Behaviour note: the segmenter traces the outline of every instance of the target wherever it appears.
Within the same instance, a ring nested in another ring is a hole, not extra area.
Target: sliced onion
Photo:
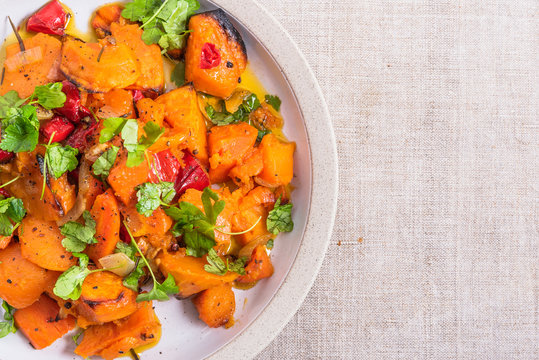
[[[124,277],[130,274],[134,270],[135,266],[135,262],[129,258],[126,254],[122,253],[116,253],[114,254],[108,255],[99,259],[98,261],[102,268],[114,273],[119,276]]]
[[[85,152],[84,156],[86,160],[87,160],[91,163],[94,163],[104,152],[110,148],[110,144],[106,143],[102,144],[97,144],[93,146]]]
[[[15,55],[11,56],[5,60],[4,64],[8,72],[12,72],[17,71],[24,66],[37,62],[41,61],[43,57],[42,49],[39,45],[38,47],[32,48],[25,51],[16,53]]]
[[[257,184],[268,188],[273,189],[277,188],[280,185],[273,184],[266,181],[257,176],[257,177],[254,178],[254,180]]]
[[[87,200],[86,195],[89,190],[89,182],[91,178],[91,175],[89,171],[90,166],[87,160],[83,156],[79,171],[79,176],[78,193],[77,198],[73,207],[68,213],[57,221],[58,226],[61,226],[70,221],[75,221],[81,217],[83,212],[86,210],[86,204]]]
[[[252,253],[256,246],[261,245],[266,245],[266,243],[274,236],[271,234],[265,234],[257,237],[251,241],[243,247],[241,249],[238,254],[238,258],[245,257],[249,259],[251,258]]]

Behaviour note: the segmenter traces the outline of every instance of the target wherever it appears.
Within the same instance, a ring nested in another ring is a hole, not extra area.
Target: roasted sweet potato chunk
[[[245,45],[239,33],[221,9],[192,16],[189,22],[190,35],[188,39],[185,57],[186,61],[185,79],[192,82],[197,90],[222,98],[226,98],[230,96],[240,81],[241,75],[246,68],[247,56]]]
[[[71,316],[62,319],[60,316],[60,308],[56,302],[43,293],[38,301],[23,309],[16,311],[14,315],[15,323],[17,327],[27,338],[35,349],[39,350],[49,346],[55,341],[64,335],[75,327],[75,318]]]
[[[115,195],[125,204],[129,204],[131,200],[135,200],[136,186],[140,185],[148,180],[149,169],[146,161],[135,167],[126,167],[127,154],[124,150],[118,153],[115,165],[113,167],[110,171],[107,180],[114,191]]]
[[[192,300],[199,313],[199,318],[206,323],[209,327],[216,328],[227,324],[233,317],[235,310],[235,297],[230,284],[223,284],[203,291],[195,297]]]
[[[5,249],[0,251],[0,297],[17,309],[21,309],[29,306],[39,299],[40,295],[46,290],[53,286],[60,273],[44,269],[25,259],[22,255],[20,249],[20,245],[16,243],[12,243]]]
[[[27,216],[22,222],[20,227],[19,236],[21,247],[21,252],[24,257],[39,266],[46,269],[57,271],[64,271],[76,264],[76,258],[62,246],[62,241],[64,237],[61,233],[59,228],[56,222],[44,221],[32,216]]]
[[[117,22],[121,19],[121,13],[123,9],[122,5],[116,4],[109,4],[101,7],[97,10],[95,15],[91,23],[96,33],[99,38],[103,38],[111,34],[111,24]]]
[[[6,67],[3,82],[0,88],[0,95],[3,95],[9,91],[14,90],[18,92],[20,97],[24,98],[29,96],[33,93],[36,86],[65,79],[59,70],[59,65],[62,43],[54,37],[39,32],[37,35],[24,40],[24,44],[27,51],[35,49],[33,53],[40,53],[33,62],[21,66],[17,66],[11,70]],[[6,47],[6,61],[20,53],[19,44],[15,43]],[[29,56],[26,55],[21,58],[28,60]]]
[[[242,283],[251,283],[255,282],[264,278],[270,277],[273,273],[274,269],[269,256],[267,253],[265,245],[257,245],[253,251],[250,260],[245,268],[246,274],[238,278],[236,281]]]
[[[77,39],[69,38],[63,41],[62,52],[62,58],[60,68],[66,77],[72,82],[90,92],[108,92],[116,88],[124,88],[135,83],[140,75],[140,65],[133,51],[126,44],[119,44],[113,45],[102,39],[100,43],[85,43]]]
[[[104,193],[97,196],[91,210],[91,214],[96,222],[96,232],[95,237],[98,243],[94,244],[91,244],[87,247],[86,252],[91,259],[97,264],[99,259],[105,256],[113,253],[120,238],[119,236],[121,220],[117,200],[110,189]]]
[[[282,185],[287,185],[292,180],[293,174],[293,156],[295,149],[295,143],[289,143],[281,141],[274,134],[269,134],[264,136],[261,142],[260,147],[263,157],[264,168],[258,176],[267,183],[277,186]]]
[[[137,310],[136,298],[137,294],[132,290],[124,286],[122,282],[122,278],[108,271],[91,273],[83,282],[81,297],[77,302],[77,312],[89,320],[96,323],[103,323],[123,318],[131,314]]]

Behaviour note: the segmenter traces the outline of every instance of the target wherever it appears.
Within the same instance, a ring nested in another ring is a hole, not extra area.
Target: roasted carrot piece
[[[15,70],[11,71],[6,68],[4,76],[4,80],[0,88],[0,95],[3,95],[9,91],[14,90],[18,92],[20,97],[24,98],[29,96],[33,93],[36,86],[65,79],[59,70],[59,63],[62,43],[54,37],[39,32],[37,35],[24,40],[24,44],[27,51],[33,49],[40,52],[41,56],[41,60],[23,66]],[[19,45],[16,43],[6,46],[6,59],[10,59],[12,56],[16,56],[20,51]]]
[[[94,355],[100,356],[106,360],[110,360],[124,356],[128,353],[130,349],[153,343],[158,341],[161,333],[161,325],[152,307],[152,302],[142,302],[137,310],[127,318],[97,326],[92,326],[85,331],[81,342],[75,350],[75,354],[85,358]]]
[[[217,328],[227,324],[227,323],[232,320],[235,310],[235,297],[230,283],[220,285],[203,291],[191,300],[199,313],[199,318],[211,328]]]
[[[91,24],[99,38],[103,38],[111,34],[111,24],[119,21],[121,17],[121,13],[123,9],[123,6],[116,4],[110,4],[101,7],[97,10]]]
[[[163,235],[172,227],[172,219],[166,214],[162,208],[157,208],[149,218],[139,213],[136,209],[134,204],[126,206],[120,206],[121,213],[134,237],[144,236],[150,234]]]
[[[133,200],[135,200],[136,189],[135,188],[148,180],[149,169],[146,161],[135,167],[127,167],[126,164],[127,156],[126,152],[122,151],[119,153],[115,164],[109,173],[107,180],[114,191],[114,193],[124,204],[128,204]]]
[[[198,100],[196,92],[193,86],[189,84],[177,89],[171,91],[157,98],[156,102],[165,105],[165,121],[175,130],[189,135],[186,140],[187,148],[198,160],[207,165],[208,156],[207,151],[206,124],[203,116],[198,106]]]
[[[185,80],[193,82],[197,90],[222,98],[226,98],[230,96],[240,81],[241,75],[246,68],[247,56],[245,45],[239,33],[234,27],[221,9],[192,16],[189,24],[190,35],[188,39],[185,56],[186,62]]]
[[[158,103],[153,100],[149,98],[143,98],[136,103],[136,107],[139,115],[139,120],[144,124],[151,121],[162,127],[164,119],[165,113],[165,105]]]
[[[260,144],[260,149],[262,153],[264,166],[263,171],[257,176],[267,183],[277,186],[282,185],[287,185],[292,180],[293,174],[293,156],[295,149],[295,143],[287,143],[280,140],[273,134],[269,134],[264,136]]]
[[[46,295],[42,294],[38,301],[23,309],[16,311],[14,315],[15,323],[17,327],[27,338],[33,347],[38,350],[47,347],[71,330],[75,327],[75,318],[71,316],[61,319],[59,314],[60,308],[56,302]]]
[[[274,269],[269,256],[267,253],[265,245],[258,245],[253,251],[252,255],[250,260],[245,268],[246,275],[240,276],[236,281],[242,283],[252,283],[261,279],[269,277],[273,274]]]
[[[103,323],[123,318],[131,314],[137,310],[137,305],[136,300],[137,294],[132,290],[124,286],[122,282],[122,278],[108,271],[102,271],[93,273],[86,277],[82,286],[81,296],[76,305],[78,313],[94,323]]]
[[[47,289],[54,285],[60,273],[44,269],[27,260],[22,256],[19,243],[12,243],[5,249],[0,251],[0,297],[17,309],[21,309],[29,306],[39,299],[40,295]]]
[[[239,275],[234,272],[229,272],[222,276],[206,272],[203,265],[207,264],[205,258],[198,258],[185,255],[185,249],[181,249],[173,254],[165,250],[160,253],[157,257],[159,261],[159,270],[166,276],[171,275],[175,278],[176,283],[180,290],[179,295],[183,297],[187,297],[209,288],[234,281]]]
[[[223,126],[216,126],[211,129],[208,138],[208,143],[210,158],[210,169],[209,173],[211,182],[215,183],[227,181],[229,171],[241,161],[241,160],[255,144],[258,133],[257,129],[244,122]]]
[[[86,252],[91,259],[97,264],[99,259],[114,252],[116,245],[120,239],[119,235],[121,220],[117,200],[110,189],[104,193],[97,196],[90,213],[96,222],[96,232],[95,237],[98,242],[87,247]]]
[[[10,243],[12,239],[12,238],[11,234],[10,236],[1,236],[0,239],[0,250],[2,250],[6,248]]]
[[[123,44],[112,45],[104,39],[99,43],[85,43],[77,39],[69,38],[64,41],[62,48],[62,58],[60,69],[70,81],[90,92],[101,92],[105,93],[117,88],[124,88],[135,83],[140,75],[140,66],[133,51],[127,46]]]
[[[55,222],[46,222],[32,216],[28,216],[22,221],[19,233],[20,244],[23,257],[43,268],[56,271],[64,271],[76,264],[76,258],[62,246],[63,237],[58,226]]]
[[[155,91],[159,93],[163,90],[164,84],[164,66],[160,48],[157,44],[147,45],[141,38],[143,31],[138,24],[126,25],[121,25],[117,23],[111,23],[110,30],[112,35],[118,44],[123,44],[127,46],[133,51],[140,66],[140,75],[134,84],[130,85],[129,88],[134,89]]]

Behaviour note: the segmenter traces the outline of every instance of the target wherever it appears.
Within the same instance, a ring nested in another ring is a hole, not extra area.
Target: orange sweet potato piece
[[[232,179],[234,183],[240,187],[247,188],[248,191],[253,185],[252,177],[257,176],[263,169],[263,159],[261,151],[257,148],[252,148],[244,157],[238,164],[229,171],[228,176]]]
[[[228,323],[233,317],[235,310],[235,297],[230,283],[206,289],[191,300],[199,313],[199,318],[212,328],[218,328]]]
[[[265,187],[259,186],[252,190],[244,197],[239,201],[239,211],[235,213],[232,219],[232,232],[242,232],[250,228],[258,221],[255,227],[251,230],[245,233],[236,236],[236,239],[240,244],[245,245],[257,237],[268,233],[266,225],[266,220],[269,208],[274,204],[275,200],[273,192],[269,189]],[[257,220],[261,217],[260,221]]]
[[[5,70],[4,80],[0,88],[0,95],[3,95],[9,91],[14,90],[18,92],[20,97],[24,98],[29,96],[33,93],[36,86],[65,79],[59,70],[61,49],[62,45],[55,37],[41,33],[39,33],[34,36],[24,40],[25,48],[28,50],[39,47],[41,49],[42,59],[40,61],[25,65],[17,70],[11,71]],[[6,47],[6,60],[15,55],[21,51],[17,42]]]
[[[88,176],[88,190],[84,195],[86,207],[86,210],[90,210],[92,207],[94,202],[98,195],[102,194],[105,190],[105,186],[104,183],[92,176]]]
[[[114,89],[107,93],[103,95],[103,106],[96,110],[96,115],[100,118],[105,119],[111,117],[121,117],[129,119],[135,118],[135,112],[133,104],[133,99],[132,95],[129,91],[121,89]]]
[[[100,43],[85,43],[80,40],[71,38],[64,39],[62,50],[62,58],[60,69],[70,81],[90,92],[101,92],[105,93],[117,88],[124,88],[135,83],[140,75],[140,66],[133,51],[127,46],[123,44],[112,45],[107,41],[102,39]]]
[[[159,93],[163,90],[164,84],[164,65],[160,47],[157,44],[147,45],[141,38],[143,31],[138,24],[127,25],[121,25],[117,23],[111,23],[110,30],[112,35],[118,44],[123,44],[127,46],[133,51],[140,66],[140,75],[134,84],[130,85],[129,88],[134,89],[155,91]]]
[[[176,283],[180,290],[179,295],[183,297],[187,297],[206,289],[234,281],[239,275],[234,272],[229,272],[223,276],[209,273],[204,270],[204,265],[207,263],[204,257],[202,258],[187,256],[183,248],[178,251],[173,253],[166,251],[161,251],[157,257],[160,271],[166,276],[171,275],[174,277]]]
[[[171,91],[157,98],[156,102],[165,105],[165,120],[173,129],[189,135],[186,140],[187,148],[196,158],[204,164],[207,164],[208,156],[207,152],[206,125],[204,118],[198,106],[198,100],[196,92],[193,86],[189,84]]]
[[[107,181],[114,191],[115,195],[125,204],[129,204],[131,201],[136,199],[136,187],[141,184],[148,181],[148,175],[149,169],[146,161],[135,167],[126,167],[127,153],[124,151],[119,151],[115,164],[111,169]]]
[[[92,21],[91,24],[99,38],[103,38],[111,34],[111,24],[120,20],[123,7],[118,4],[111,4],[100,7],[97,11]]]
[[[0,250],[2,250],[6,248],[10,243],[12,239],[12,235],[8,236],[0,236]]]
[[[259,146],[263,156],[264,168],[258,177],[268,183],[276,186],[283,185],[287,185],[292,180],[293,174],[293,156],[295,149],[295,143],[286,143],[280,140],[274,134],[269,134],[264,136]]]
[[[265,245],[258,245],[254,249],[250,260],[245,268],[245,275],[239,277],[236,281],[242,283],[252,283],[261,279],[269,277],[273,274],[274,269],[269,256],[267,253]]]
[[[107,271],[103,271],[93,273],[86,277],[82,286],[82,291],[81,296],[76,305],[78,313],[92,322],[99,323],[103,323],[123,318],[131,314],[136,311],[137,307],[136,299],[137,293],[123,285],[122,278],[117,275]]]
[[[210,158],[210,169],[209,173],[211,182],[215,183],[227,181],[230,170],[235,167],[255,144],[258,133],[257,129],[244,122],[239,122],[241,123],[222,126],[214,126],[210,131],[208,138],[208,143]]]
[[[120,208],[122,215],[126,222],[133,236],[138,237],[150,234],[153,234],[162,236],[172,227],[172,219],[166,214],[162,208],[157,208],[150,217],[146,217],[138,212],[134,205],[122,206]]]
[[[192,16],[189,22],[190,35],[188,39],[185,56],[186,62],[185,76],[187,81],[192,81],[197,90],[219,97],[224,98],[229,97],[237,86],[247,63],[247,55],[245,45],[239,33],[234,27],[221,9]],[[204,48],[207,43],[213,44],[220,55],[220,61],[218,65],[209,69],[200,67]]]
[[[65,271],[77,263],[76,258],[62,246],[62,241],[64,237],[61,233],[59,228],[56,222],[44,221],[32,216],[28,216],[23,219],[20,227],[19,236],[22,256],[30,261],[43,268],[56,271]]]
[[[0,297],[17,309],[21,309],[29,306],[39,299],[40,295],[47,289],[54,285],[60,273],[44,269],[25,259],[22,255],[20,249],[20,245],[16,243],[12,243],[5,249],[0,251]]]
[[[140,122],[144,124],[150,121],[154,122],[160,127],[162,128],[165,114],[165,105],[158,103],[153,100],[149,98],[143,98],[136,103],[136,107],[139,115]]]
[[[16,311],[14,315],[15,323],[17,327],[27,338],[33,347],[38,350],[47,347],[71,330],[75,327],[75,318],[68,315],[65,319],[61,319],[59,314],[60,308],[56,302],[46,295],[42,294],[38,301],[23,309]]]
[[[128,353],[130,349],[153,343],[159,340],[161,329],[161,325],[152,307],[152,302],[142,302],[137,310],[127,318],[97,326],[92,326],[85,331],[81,342],[75,350],[76,354],[84,358],[94,355],[98,355],[107,360],[111,360],[123,356]]]
[[[113,253],[120,238],[119,234],[121,221],[117,200],[110,189],[104,193],[97,196],[90,213],[96,222],[96,232],[95,237],[98,242],[87,247],[86,252],[90,258],[97,264],[99,259],[105,256]]]

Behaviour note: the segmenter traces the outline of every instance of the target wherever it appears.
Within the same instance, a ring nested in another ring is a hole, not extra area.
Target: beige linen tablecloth
[[[333,118],[340,161],[340,195],[334,234],[319,277],[298,314],[258,359],[539,359],[538,296],[538,164],[539,132],[537,112],[538,0],[340,0],[263,0],[263,5],[284,25],[308,59],[323,89]]]

